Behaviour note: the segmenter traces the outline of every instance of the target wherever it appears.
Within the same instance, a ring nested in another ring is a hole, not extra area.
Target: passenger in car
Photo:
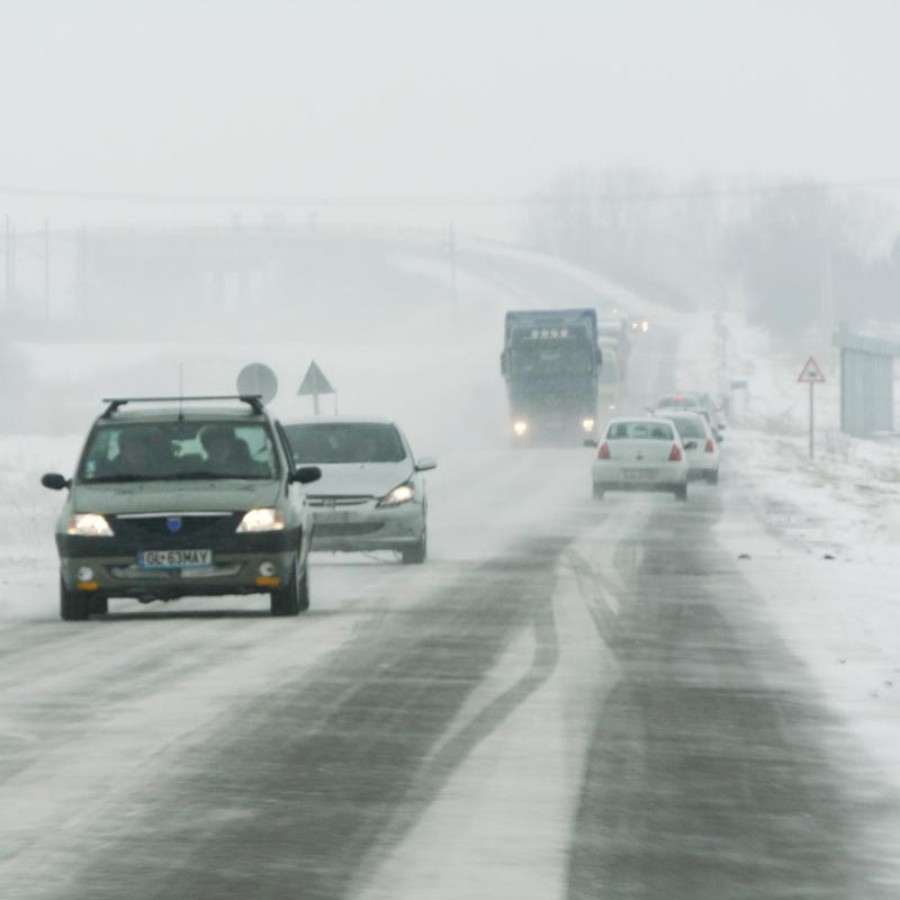
[[[242,477],[263,476],[269,474],[265,466],[253,460],[246,442],[236,436],[232,428],[220,425],[207,427],[200,433],[200,442],[207,455],[206,467],[215,474],[227,476]]]
[[[146,476],[166,473],[171,459],[171,448],[164,435],[155,429],[131,426],[123,428],[118,436],[118,455],[111,461],[102,474],[116,476]]]

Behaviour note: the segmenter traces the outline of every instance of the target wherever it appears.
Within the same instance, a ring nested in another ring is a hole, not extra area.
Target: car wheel
[[[309,565],[307,560],[298,588],[298,611],[305,611],[309,609],[310,604],[309,569]]]
[[[604,496],[604,489],[594,482],[592,490],[593,498],[597,500],[602,500]]]
[[[675,494],[676,498],[682,501],[686,501],[688,497],[688,491],[687,484],[683,484],[675,490]]]
[[[65,621],[82,621],[88,619],[90,612],[90,597],[76,591],[68,590],[61,578],[60,583],[60,610],[61,618]]]
[[[297,571],[298,562],[296,558],[292,566],[288,583],[285,588],[270,592],[270,607],[272,616],[296,616],[300,610],[300,597],[301,589]]]
[[[714,470],[714,471],[707,473],[707,481],[711,484],[719,484],[719,473],[718,469]]]
[[[108,598],[102,597],[94,597],[90,599],[89,608],[89,613],[100,614],[108,614]]]
[[[401,560],[402,564],[421,564],[425,562],[427,555],[427,530],[414,546],[401,549]]]

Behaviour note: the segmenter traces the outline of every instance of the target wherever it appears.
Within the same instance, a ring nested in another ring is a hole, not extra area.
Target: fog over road
[[[717,544],[717,527],[749,528],[741,495],[752,488],[724,464],[721,486],[693,485],[687,505],[669,497],[612,495],[599,504],[590,498],[590,449],[517,449],[451,449],[430,481],[432,559],[423,567],[402,567],[389,559],[316,555],[312,569],[312,609],[297,620],[270,619],[267,603],[111,604],[111,614],[77,625],[60,622],[43,608],[0,629],[0,798],[0,897],[14,900],[333,898],[654,898],[897,897],[882,838],[896,822],[879,784],[818,698],[808,674],[786,650],[734,558]],[[676,345],[659,331],[635,353],[632,402],[637,409],[672,377]]]

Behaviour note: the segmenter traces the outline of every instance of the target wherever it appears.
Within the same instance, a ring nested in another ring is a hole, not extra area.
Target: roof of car
[[[258,413],[246,407],[205,407],[203,408],[186,408],[182,410],[175,408],[139,408],[117,411],[111,416],[100,415],[98,423],[110,425],[125,423],[139,423],[148,422],[161,423],[183,421],[217,421],[238,419],[242,421],[267,421],[268,417],[264,414]]]
[[[706,421],[706,417],[700,408],[684,407],[668,407],[654,412],[654,416],[660,418],[693,418]]]
[[[644,422],[652,424],[667,420],[669,417],[665,415],[647,415],[643,416],[625,416],[609,419],[607,425],[622,423],[637,423]]]
[[[187,396],[104,398],[108,406],[98,418],[98,422],[147,422],[204,421],[216,419],[233,419],[266,421],[270,418],[259,396],[252,395],[205,395],[201,396]],[[226,401],[221,405],[212,405],[212,401]]]

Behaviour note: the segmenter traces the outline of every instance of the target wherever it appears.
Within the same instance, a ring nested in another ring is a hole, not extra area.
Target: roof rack
[[[264,406],[261,394],[240,394],[236,395],[177,396],[149,397],[102,398],[102,402],[109,404],[100,418],[110,418],[120,407],[129,403],[158,402],[175,402],[214,401],[237,400],[249,404],[255,413],[264,413]]]

